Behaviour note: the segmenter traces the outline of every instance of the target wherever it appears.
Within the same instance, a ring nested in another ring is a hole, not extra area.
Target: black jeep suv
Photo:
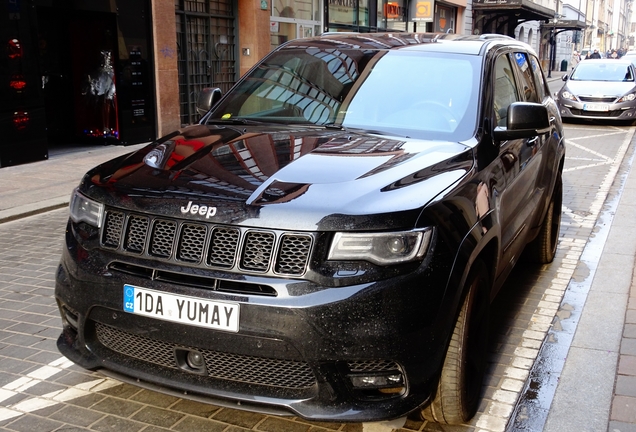
[[[468,420],[475,412],[480,395],[487,343],[489,304],[522,253],[536,262],[551,263],[556,251],[561,210],[564,146],[561,119],[531,47],[507,37],[396,33],[327,35],[290,41],[268,54],[224,96],[217,90],[207,92],[211,107],[198,124],[181,129],[139,150],[91,169],[73,193],[64,252],[57,274],[56,295],[64,326],[57,345],[63,354],[81,366],[137,385],[225,406],[332,421],[370,421],[394,418],[413,412],[438,422],[457,423]]]

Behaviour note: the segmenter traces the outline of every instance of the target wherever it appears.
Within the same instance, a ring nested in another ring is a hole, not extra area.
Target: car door
[[[545,208],[551,197],[552,183],[557,176],[555,171],[559,169],[560,158],[557,155],[557,149],[561,146],[561,142],[563,138],[563,131],[561,126],[559,110],[557,104],[551,95],[543,73],[539,65],[539,60],[532,54],[528,54],[533,77],[536,84],[537,101],[547,107],[550,124],[550,131],[539,138],[542,140],[540,149],[542,158],[544,162],[538,175],[537,182],[537,187],[544,195]],[[535,217],[537,217],[535,224],[536,226],[542,222],[543,211]]]
[[[500,197],[499,218],[501,229],[501,243],[504,263],[515,263],[525,244],[529,221],[538,203],[537,184],[536,179],[540,167],[542,139],[538,135],[530,138],[507,140],[499,143],[499,158],[504,171],[505,186]],[[533,80],[529,82],[526,74],[530,66],[526,53],[505,52],[497,56],[494,67],[493,106],[496,125],[506,127],[507,109],[513,102],[524,101],[536,102],[537,96]],[[519,65],[524,62],[524,69]],[[529,69],[530,78],[533,72]]]

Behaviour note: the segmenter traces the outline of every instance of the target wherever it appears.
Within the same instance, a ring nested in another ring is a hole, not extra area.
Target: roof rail
[[[320,36],[327,35],[338,35],[357,34],[361,34],[360,32],[352,31],[327,31],[322,33],[321,32]]]
[[[507,35],[499,34],[498,34],[487,33],[479,35],[479,38],[484,40],[495,39],[506,39],[515,40],[515,39]]]

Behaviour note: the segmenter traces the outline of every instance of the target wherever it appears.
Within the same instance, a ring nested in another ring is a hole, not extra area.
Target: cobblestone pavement
[[[578,125],[569,127],[567,131],[568,158],[564,177],[570,190],[564,191],[563,220],[561,226],[561,241],[577,245],[568,252],[568,266],[559,269],[567,284],[555,285],[546,296],[547,307],[553,309],[544,342],[523,389],[512,420],[508,425],[507,432],[520,431],[606,430],[618,357],[618,349],[613,349],[610,341],[621,336],[613,331],[622,327],[623,316],[619,291],[624,287],[629,291],[634,255],[613,242],[609,249],[606,243],[634,155],[633,130],[628,128]],[[571,390],[571,380],[564,384],[563,368],[567,360],[579,374],[574,379],[587,388],[588,396],[580,395],[587,408],[580,408],[586,415],[573,409],[568,410],[572,418],[554,421],[560,415],[564,416],[563,404],[573,400],[562,401],[557,411],[552,401],[559,386],[564,394]],[[589,358],[584,359],[591,364],[584,367],[575,364],[585,357],[580,352],[583,345],[589,348],[588,352],[598,363]],[[616,313],[602,314],[599,309],[616,309]],[[591,292],[592,283],[605,286]],[[580,338],[576,346],[572,345],[576,334]],[[629,234],[624,232],[623,236],[628,242]],[[549,415],[553,421],[545,424]],[[585,306],[588,315],[582,315]]]
[[[54,276],[59,259],[67,215],[67,209],[61,209],[0,225],[0,430],[33,432],[65,430],[126,431],[237,431],[308,432],[331,431],[354,432],[388,431],[390,427],[374,424],[311,423],[294,417],[277,417],[217,407],[164,395],[112,380],[80,368],[65,360],[57,350],[55,342],[62,326],[53,296]],[[564,182],[564,211],[559,249],[554,264],[543,266],[518,265],[493,305],[489,369],[484,385],[484,394],[478,414],[467,426],[447,427],[408,419],[399,431],[504,431],[521,394],[526,394],[529,375],[559,308],[565,290],[571,278],[584,277],[586,269],[579,267],[579,258],[589,238],[594,235],[594,224],[617,175],[634,133],[633,127],[567,125],[568,149]],[[557,359],[554,363],[555,373],[565,360]]]

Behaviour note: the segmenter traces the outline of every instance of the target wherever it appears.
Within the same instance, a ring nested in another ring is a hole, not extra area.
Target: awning
[[[559,19],[556,23],[550,24],[546,24],[546,26],[553,27],[558,30],[563,30],[561,31],[570,30],[583,30],[586,28],[586,24],[584,21],[576,20],[569,20]]]
[[[546,7],[540,5],[529,0],[473,0],[473,10],[480,13],[490,15],[514,17],[519,21],[531,21],[535,20],[539,21],[552,20],[555,15],[555,11]]]

